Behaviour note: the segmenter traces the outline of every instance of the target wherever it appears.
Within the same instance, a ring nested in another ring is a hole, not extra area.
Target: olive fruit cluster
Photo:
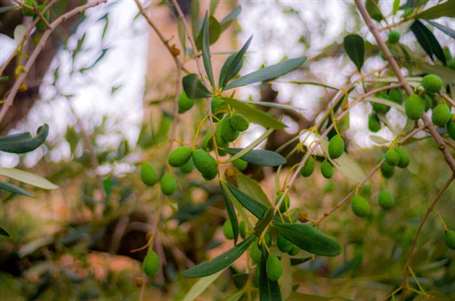
[[[187,173],[191,172],[194,166],[206,180],[210,180],[216,177],[218,170],[218,166],[217,162],[209,153],[202,149],[193,150],[192,148],[185,146],[180,146],[171,151],[168,157],[168,164],[173,167],[178,167],[183,173]],[[144,184],[151,186],[155,185],[159,180],[160,182],[161,191],[166,195],[171,195],[176,191],[177,187],[176,177],[170,172],[165,172],[160,178],[155,168],[150,163],[143,163],[141,166],[141,178]]]
[[[141,179],[144,184],[148,186],[154,186],[159,180],[161,191],[166,195],[172,195],[176,191],[177,185],[176,179],[171,173],[165,172],[160,178],[154,166],[146,162],[141,164],[140,171]]]
[[[301,168],[300,172],[301,176],[306,177],[307,177],[311,176],[315,168],[316,163],[316,159],[314,157],[310,156],[307,160],[302,168]],[[330,161],[326,159],[324,159],[320,164],[320,171],[321,173],[324,178],[329,179],[333,177],[334,173],[334,168]]]
[[[231,142],[237,139],[240,133],[248,129],[249,123],[247,119],[240,114],[236,113],[229,116],[226,116],[218,122],[215,134],[216,142],[218,147],[225,147]]]
[[[351,208],[353,213],[357,216],[362,218],[366,218],[370,216],[372,212],[371,207],[367,199],[363,196],[358,194],[353,196],[351,200]],[[378,203],[382,209],[386,210],[390,210],[394,207],[396,202],[395,199],[390,191],[385,189],[381,189],[378,194]]]
[[[443,80],[438,76],[434,74],[428,74],[422,78],[421,83],[422,90],[409,95],[404,101],[404,110],[407,118],[414,121],[420,119],[425,112],[432,109],[432,121],[436,126],[443,127],[447,127],[449,135],[452,139],[455,139],[455,125],[452,116],[451,109],[446,103],[442,102],[438,103],[436,93],[440,92],[444,85]],[[381,128],[381,121],[379,116],[386,113],[390,110],[390,106],[386,104],[373,102],[372,105],[373,112],[368,116],[368,127],[371,132],[378,132]],[[398,104],[403,104],[403,96],[400,89],[394,88],[396,89],[391,89],[387,92],[380,92],[376,94],[376,97],[394,102]],[[390,32],[389,37],[389,43],[393,43],[395,39],[394,35],[398,34],[399,39],[399,33],[394,33]]]
[[[410,162],[410,158],[409,154],[405,148],[401,147],[391,147],[386,151],[384,158],[385,159],[381,166],[381,171],[382,175],[386,178],[391,178],[394,173],[395,167],[403,168],[407,168]]]
[[[330,138],[327,149],[329,158],[332,159],[336,159],[342,156],[345,151],[346,146],[344,140],[339,133]],[[334,168],[332,164],[326,157],[320,164],[320,171],[323,176],[328,179],[332,178],[334,173]],[[316,161],[314,157],[310,156],[307,160],[302,168],[301,167],[300,173],[303,177],[307,177],[311,176],[313,172],[315,167]]]
[[[390,110],[390,106],[380,103],[372,103],[373,112],[369,115],[368,120],[368,127],[370,131],[374,132],[378,132],[382,127],[381,122],[379,116],[385,114]],[[403,94],[401,90],[396,88],[387,91],[377,93],[376,96],[378,98],[388,100],[401,105],[403,102]]]
[[[210,180],[216,177],[217,173],[217,161],[206,151],[202,149],[198,149],[194,150],[192,148],[185,146],[181,146],[176,148],[170,153],[168,157],[168,162],[170,166],[184,168],[190,161],[196,168],[206,180]]]

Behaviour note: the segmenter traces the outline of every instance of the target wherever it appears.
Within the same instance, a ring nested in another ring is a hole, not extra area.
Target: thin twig
[[[188,38],[190,42],[193,49],[193,51],[195,55],[195,61],[198,72],[201,78],[201,80],[204,80],[204,77],[202,75],[202,68],[199,61],[198,56],[196,53],[197,49],[196,43],[195,42],[191,35],[190,28],[180,6],[176,0],[172,0],[172,2],[177,12],[179,17],[181,20]]]
[[[67,12],[59,17],[51,23],[49,28],[44,32],[39,42],[36,47],[33,51],[24,67],[24,69],[13,85],[7,96],[5,101],[0,111],[0,123],[12,105],[16,96],[19,90],[25,81],[27,76],[47,42],[52,33],[56,30],[58,26],[62,23],[78,14],[83,12],[89,8],[96,6],[107,1],[108,0],[91,0],[85,4],[77,7]]]
[[[170,44],[168,39],[166,39],[159,29],[147,13],[145,9],[139,1],[140,0],[134,0],[135,3],[140,13],[144,18],[149,25],[153,30],[155,32],[159,39],[166,48],[174,61],[176,65],[186,72],[190,72],[184,68],[183,65],[177,57],[178,55]]]
[[[324,220],[344,205],[354,194],[357,189],[356,188],[361,186],[365,184],[369,179],[373,177],[375,173],[379,170],[384,160],[381,160],[370,172],[358,185],[356,185],[355,189],[353,189],[340,201],[332,208],[328,211],[324,213],[321,217],[316,220],[315,225],[318,225]]]
[[[408,269],[412,261],[415,250],[419,236],[427,220],[444,193],[449,187],[455,178],[453,174],[446,182],[442,188],[439,191],[427,209],[414,237],[411,248],[408,254],[406,262],[403,269],[403,282],[401,286],[404,288],[404,286],[407,282],[407,276],[409,271]]]
[[[37,18],[27,27],[27,28],[25,32],[14,51],[13,51],[0,68],[0,76],[3,74],[6,68],[14,58],[17,54],[19,50],[23,48],[25,44],[30,38],[33,30],[39,21],[41,19]],[[46,13],[52,6],[53,4],[57,2],[57,0],[51,0],[42,11],[42,13]]]
[[[373,35],[379,47],[383,53],[391,68],[402,85],[408,95],[413,94],[413,90],[403,75],[399,66],[388,47],[382,38],[380,33],[378,29],[375,25],[372,19],[368,13],[362,1],[360,0],[355,0],[356,5],[361,15],[364,20],[370,31]],[[455,173],[455,160],[450,153],[443,139],[434,126],[428,116],[424,114],[422,118],[425,125],[428,129],[431,135],[439,146],[439,148],[443,153],[444,157],[452,171],[452,173]]]

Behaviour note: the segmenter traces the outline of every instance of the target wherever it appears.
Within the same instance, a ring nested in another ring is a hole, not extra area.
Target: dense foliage
[[[17,181],[42,188],[69,191],[69,186],[77,186],[76,214],[45,239],[20,237],[34,225],[27,225],[18,214],[4,208],[1,233],[8,237],[0,242],[0,248],[6,260],[0,260],[2,285],[0,292],[9,298],[54,299],[64,292],[79,300],[144,298],[144,291],[159,288],[165,296],[190,301],[206,293],[208,300],[425,300],[450,300],[455,298],[455,229],[453,200],[454,196],[455,155],[455,56],[448,47],[442,47],[431,29],[438,30],[455,40],[455,31],[435,19],[455,17],[455,1],[449,0],[428,5],[426,1],[394,1],[390,11],[385,12],[376,0],[355,0],[355,8],[370,32],[366,37],[361,31],[348,34],[334,47],[350,60],[354,70],[342,87],[336,87],[324,82],[305,80],[303,71],[312,59],[307,57],[285,58],[277,63],[245,74],[242,69],[254,37],[249,38],[237,51],[230,52],[219,70],[215,70],[213,46],[234,24],[242,9],[238,6],[220,20],[215,17],[218,1],[211,1],[210,9],[203,13],[198,1],[193,1],[188,21],[175,1],[169,1],[179,21],[180,48],[162,38],[176,71],[174,75],[177,84],[170,105],[160,102],[152,120],[145,120],[136,145],[131,146],[124,140],[115,148],[101,151],[91,147],[104,129],[102,124],[91,135],[68,127],[66,138],[71,148],[73,161],[61,163],[40,162],[36,172],[45,172],[60,188],[40,176],[16,169],[0,168],[0,174],[14,181],[0,183],[7,203],[13,196],[31,196]],[[288,84],[315,86],[328,91],[325,104],[310,122],[277,147],[267,147],[272,136],[287,129],[286,112],[303,113],[296,107],[269,99],[240,99],[239,88],[256,85],[263,87],[286,78],[289,72],[303,77]],[[34,137],[30,133],[14,134],[0,138],[0,151],[13,153],[28,153],[45,142],[49,128],[43,124]],[[102,252],[132,257],[137,265],[122,272],[108,270],[108,276],[100,277],[93,270],[93,254]],[[348,135],[354,107],[363,105],[368,109],[365,126],[374,147],[360,150]],[[53,26],[46,27],[41,4],[30,1],[22,5],[23,13],[35,17],[36,28],[45,34]],[[124,161],[138,168],[131,171],[102,175],[96,170],[101,165],[112,166]],[[155,32],[162,36],[143,6],[136,1],[139,10]],[[364,70],[369,59],[381,60],[380,66]],[[246,139],[246,133],[262,128],[256,139]],[[321,56],[334,56],[336,52],[323,49]],[[402,36],[409,33],[413,42],[402,42]],[[192,71],[185,61],[194,62],[197,67]],[[139,154],[141,159],[126,160]]]

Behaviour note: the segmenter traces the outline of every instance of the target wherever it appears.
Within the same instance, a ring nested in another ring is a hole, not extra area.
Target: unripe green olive
[[[438,92],[442,89],[443,85],[443,81],[442,80],[438,75],[433,74],[429,74],[425,76],[422,79],[421,83],[426,92],[430,94]]]
[[[445,237],[446,245],[451,249],[455,250],[455,231],[451,230],[447,230],[446,232],[445,230]]]
[[[233,114],[229,119],[231,125],[233,129],[234,129],[241,132],[247,130],[249,126],[249,122],[248,121],[245,117],[240,114],[236,114]]]
[[[235,167],[241,171],[244,171],[248,166],[248,162],[242,159],[237,159],[232,162]]]
[[[234,239],[234,233],[232,225],[230,221],[228,220],[227,219],[223,225],[223,232],[225,237],[230,240],[233,239]]]
[[[378,202],[381,207],[386,210],[388,210],[394,207],[395,203],[395,200],[391,192],[387,190],[383,189],[379,192],[378,197]]]
[[[165,173],[162,177],[160,181],[160,185],[162,193],[166,195],[171,195],[176,191],[177,187],[177,183],[175,177],[170,173]]]
[[[150,164],[146,162],[143,162],[141,166],[140,171],[141,179],[144,184],[149,186],[153,186],[155,184],[159,181],[159,177],[154,167]]]
[[[224,139],[223,135],[223,131],[221,127],[219,126],[217,126],[215,134],[216,146],[219,148],[225,147],[230,143]]]
[[[219,123],[217,127],[217,132],[219,129],[221,137],[227,142],[231,142],[238,138],[239,134],[239,132],[231,126],[231,121],[230,123],[229,118],[223,118]]]
[[[415,94],[413,94],[408,97],[407,98],[405,102],[405,112],[409,119],[414,120],[418,120],[423,114],[425,110],[425,103],[423,99],[419,96]]]
[[[191,157],[185,164],[180,167],[180,171],[185,174],[187,174],[191,172],[193,170],[194,166]]]
[[[273,255],[269,255],[267,259],[266,264],[266,273],[268,278],[272,281],[276,281],[282,276],[283,272],[283,268],[280,260],[277,256]]]
[[[393,30],[388,33],[388,38],[387,42],[391,44],[395,44],[398,43],[398,42],[400,38],[400,32]]]
[[[144,272],[148,277],[152,278],[156,275],[159,270],[160,266],[160,259],[156,252],[153,249],[149,248],[147,253],[143,261],[142,267]]]
[[[370,215],[371,211],[370,205],[369,204],[367,200],[363,197],[359,195],[356,195],[352,198],[351,202],[351,206],[353,213],[359,217],[366,217]]]
[[[455,122],[453,119],[449,121],[447,125],[447,131],[450,138],[455,140]]]
[[[398,88],[394,88],[394,89],[389,90],[388,94],[388,98],[392,101],[396,103],[401,104],[403,103],[403,95],[402,90]]]
[[[249,250],[249,254],[252,260],[257,264],[258,264],[261,262],[262,252],[259,246],[255,241],[250,247]]]
[[[180,146],[171,151],[168,157],[168,164],[174,167],[179,167],[185,164],[191,158],[192,152],[192,148],[190,147],[184,146]]]
[[[196,168],[206,180],[210,180],[216,177],[217,173],[217,161],[213,158],[210,155],[210,154],[205,151],[201,149],[196,149],[198,150],[193,151],[192,158],[194,164]]]
[[[391,178],[393,176],[394,172],[394,166],[389,164],[387,161],[384,161],[381,166],[381,172],[385,179],[386,178]]]
[[[189,110],[193,107],[194,103],[194,101],[193,99],[188,97],[184,91],[182,91],[179,96],[178,101],[178,111],[179,113],[183,113]]]
[[[325,160],[321,163],[320,167],[321,173],[325,178],[329,179],[333,176],[334,170],[333,166],[332,165],[328,160]]]
[[[369,115],[368,120],[368,127],[370,131],[374,132],[378,132],[381,128],[381,123],[378,116],[374,113],[373,113]]]
[[[378,114],[383,114],[387,113],[390,109],[390,106],[380,103],[372,102],[372,107],[374,112]]]
[[[329,156],[333,159],[339,158],[344,152],[345,146],[345,144],[343,139],[340,135],[336,135],[332,137],[329,142],[328,149]]]
[[[280,251],[284,253],[288,253],[292,248],[293,244],[288,240],[281,235],[278,235],[277,240],[277,246]]]
[[[440,127],[445,127],[447,123],[451,118],[452,116],[450,108],[447,104],[443,103],[436,105],[436,107],[432,110],[432,122],[436,125]]]
[[[315,160],[311,155],[307,160],[304,165],[300,171],[300,174],[304,177],[308,177],[313,173],[315,165]]]
[[[402,147],[397,147],[396,149],[397,153],[398,151],[399,157],[398,167],[403,168],[409,167],[408,166],[410,162],[410,159],[408,151]]]
[[[399,165],[398,164],[400,159],[400,156],[396,148],[391,148],[386,152],[385,157],[385,159],[387,163],[393,166]]]
[[[285,212],[289,209],[290,205],[290,199],[288,195],[285,195],[280,205],[280,209],[279,207],[280,212],[284,213]],[[279,191],[276,198],[276,202],[278,202],[282,197],[283,196],[283,192]]]

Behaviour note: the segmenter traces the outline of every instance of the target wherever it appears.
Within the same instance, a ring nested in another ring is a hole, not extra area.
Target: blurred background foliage
[[[174,119],[169,102],[173,97],[147,98],[149,89],[160,89],[145,76],[154,72],[153,68],[133,69],[138,74],[131,81],[119,74],[123,69],[128,76],[128,56],[108,58],[115,47],[114,40],[123,36],[111,34],[120,10],[130,6],[133,12],[125,22],[132,27],[125,35],[146,38],[146,28],[132,1],[113,1],[62,28],[51,51],[46,53],[46,66],[34,73],[36,82],[17,104],[17,114],[1,128],[5,131],[16,131],[44,121],[51,125],[50,140],[41,148],[25,156],[2,156],[2,164],[32,167],[33,171],[59,185],[60,189],[50,192],[34,191],[34,198],[14,197],[2,192],[0,206],[1,226],[10,232],[10,238],[0,238],[0,300],[137,300],[142,293],[146,300],[181,299],[195,281],[181,277],[179,271],[227,248],[231,244],[222,237],[222,225],[226,219],[221,192],[216,184],[204,181],[197,175],[178,172],[178,192],[170,198],[163,198],[156,187],[144,187],[135,168],[141,161],[150,161],[161,170],[168,152],[169,132]],[[408,149],[412,156],[410,169],[398,171],[392,179],[386,180],[378,174],[360,191],[373,203],[373,218],[362,220],[354,216],[347,205],[325,221],[322,228],[343,243],[343,256],[310,260],[303,253],[292,272],[301,293],[291,300],[382,300],[401,283],[402,267],[417,227],[436,190],[450,174],[436,145],[429,138],[410,142]],[[341,85],[353,69],[342,50],[342,36],[353,31],[367,32],[350,1],[263,1],[241,0],[242,13],[232,34],[236,46],[253,34],[254,40],[244,70],[250,70],[288,56],[305,55],[311,57],[310,64],[288,80],[321,79],[332,85]],[[453,185],[444,195],[422,232],[413,264],[414,281],[421,290],[408,300],[426,300],[424,292],[432,296],[432,300],[455,300],[455,253],[447,249],[443,241],[443,224],[455,229],[455,189]],[[329,92],[325,88],[292,86],[279,82],[245,89],[239,93],[245,97],[270,99],[302,107],[306,120],[288,115],[289,129],[267,142],[271,150],[297,132],[296,128],[305,126],[325,104]],[[299,208],[306,219],[315,219],[337,203],[353,186],[338,172],[333,179],[327,180],[318,174],[310,178],[300,178],[290,194],[293,208]],[[365,108],[359,107],[351,116],[349,152],[367,172],[384,153],[368,136],[365,126]],[[159,227],[160,243],[157,250],[163,260],[163,269],[154,281],[144,278],[140,265],[146,253],[147,234],[155,227]],[[232,295],[242,283],[241,276],[233,267],[230,273],[216,281],[216,285],[209,288],[201,300],[220,300]],[[382,186],[392,190],[398,202],[394,210],[383,212],[377,204],[377,193]],[[206,112],[201,104],[181,121],[186,127],[180,136],[191,135]],[[270,196],[273,184],[269,176],[271,171],[248,170]],[[0,11],[1,33],[13,38],[13,30],[5,25],[16,9]],[[90,95],[80,92],[89,81],[96,84],[102,79],[104,92]],[[441,44],[455,55],[454,40],[435,31]],[[423,54],[407,32],[403,32],[403,42],[419,54]],[[253,127],[242,143],[246,144],[261,133],[261,128]],[[164,8],[164,14],[172,14],[166,1],[154,1],[152,7]],[[373,54],[366,62],[367,70],[378,66],[378,56]],[[390,11],[391,1],[379,1],[383,11]],[[134,92],[116,97],[125,88]],[[384,130],[380,135],[390,138],[391,133]],[[135,116],[130,123],[124,121],[130,114]],[[147,67],[145,55],[138,61]],[[232,9],[236,1],[226,1]],[[149,44],[149,51],[153,53],[155,45]],[[417,1],[417,7],[429,1]],[[81,106],[77,101],[88,97]],[[169,81],[167,75],[160,75],[165,81]]]

